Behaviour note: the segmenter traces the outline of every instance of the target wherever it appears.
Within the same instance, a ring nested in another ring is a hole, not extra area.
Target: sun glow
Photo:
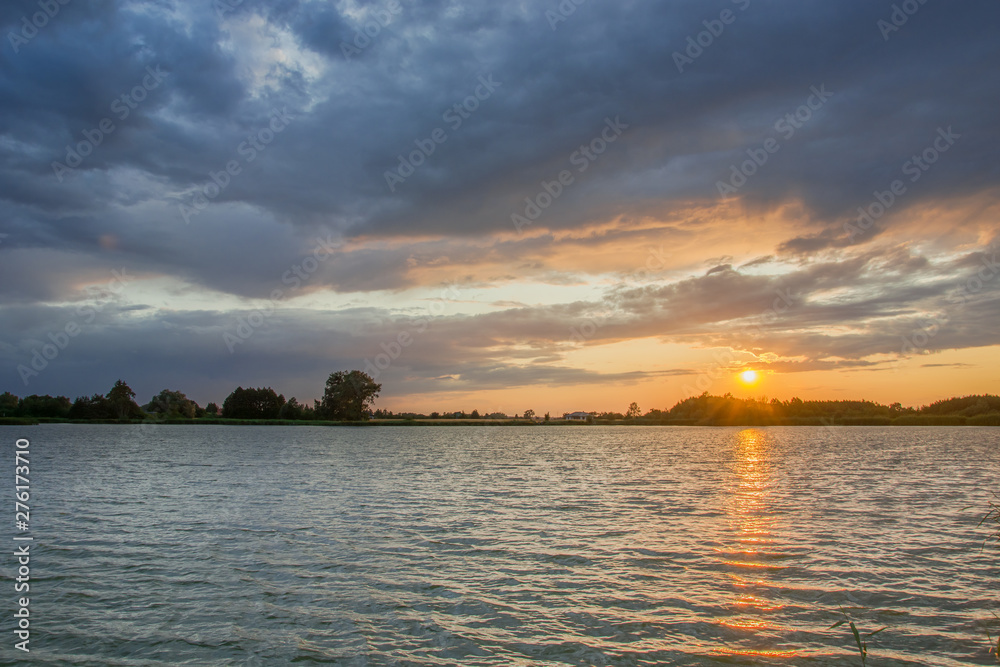
[[[747,370],[740,373],[741,380],[746,384],[752,384],[756,382],[758,378],[758,373],[753,370]]]

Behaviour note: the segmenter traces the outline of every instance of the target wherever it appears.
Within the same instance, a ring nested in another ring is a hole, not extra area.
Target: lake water
[[[1000,608],[1000,548],[983,542],[990,530],[977,526],[1000,480],[1000,428],[693,428],[670,427],[378,428],[45,425],[0,428],[11,496],[15,438],[31,438],[31,654],[14,651],[11,613],[4,613],[2,664],[93,665],[860,665],[849,627],[830,628],[844,606],[863,632],[889,626],[870,641],[870,666],[992,664],[985,632],[998,633],[991,611]],[[3,608],[13,611],[17,595],[7,579]],[[15,573],[10,555],[2,561],[6,577]]]

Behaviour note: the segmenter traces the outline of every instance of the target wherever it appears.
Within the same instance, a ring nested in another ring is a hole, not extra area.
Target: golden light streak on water
[[[772,545],[781,540],[776,531],[775,510],[769,497],[773,483],[766,432],[755,429],[746,429],[738,433],[731,455],[733,478],[728,487],[725,509],[734,539],[731,545],[717,548],[720,563],[725,567],[759,573],[774,572],[786,569],[787,565],[775,563],[774,559],[785,558],[785,554],[775,552]],[[718,624],[745,635],[734,639],[735,645],[720,646],[718,652],[732,655],[782,657],[792,657],[799,654],[796,650],[774,645],[777,637],[788,631],[773,622],[773,613],[785,606],[767,597],[774,593],[775,585],[765,577],[751,581],[736,576],[733,587],[741,589],[730,606],[735,614],[717,619]]]

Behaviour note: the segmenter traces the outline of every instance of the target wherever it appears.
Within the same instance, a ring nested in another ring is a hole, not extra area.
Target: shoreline
[[[798,426],[811,427],[844,426],[949,426],[953,427],[1000,426],[996,419],[980,419],[961,416],[905,416],[892,419],[885,418],[807,419],[743,421],[724,422],[720,421],[684,419],[668,420],[595,420],[591,422],[556,420],[541,422],[517,420],[425,419],[377,419],[362,421],[294,420],[250,420],[217,418],[194,419],[132,420],[77,420],[57,418],[0,418],[0,426],[33,426],[47,424],[90,424],[131,426],[148,425],[233,426],[314,426],[337,427],[536,427],[601,426],[632,427],[669,426],[736,427]]]

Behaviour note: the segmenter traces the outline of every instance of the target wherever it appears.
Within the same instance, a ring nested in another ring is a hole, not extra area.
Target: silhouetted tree
[[[280,419],[293,420],[298,420],[302,418],[303,406],[299,404],[296,398],[292,396],[281,408],[278,415]]]
[[[0,397],[0,417],[12,417],[16,415],[19,403],[19,398],[15,395],[9,392],[4,392]]]
[[[54,397],[47,395],[31,395],[20,399],[18,409],[19,416],[42,418],[67,418],[71,407],[71,401],[65,396]]]
[[[119,379],[108,393],[107,397],[118,419],[123,421],[135,417],[141,417],[143,413],[134,400],[135,396],[135,392],[123,381]]]
[[[97,393],[90,397],[82,396],[77,398],[72,405],[67,416],[71,419],[90,420],[109,420],[117,418],[118,415],[111,400],[104,396]]]
[[[196,402],[187,398],[183,392],[164,389],[142,408],[148,413],[158,413],[171,418],[195,418],[201,409]]]
[[[279,395],[270,388],[246,388],[238,387],[225,400],[222,409],[223,416],[227,418],[242,419],[273,419],[277,418],[285,401],[283,395]]]
[[[326,383],[323,399],[321,405],[322,416],[329,419],[359,421],[367,418],[371,406],[381,390],[381,384],[375,382],[373,378],[362,371],[353,370],[332,372]]]

